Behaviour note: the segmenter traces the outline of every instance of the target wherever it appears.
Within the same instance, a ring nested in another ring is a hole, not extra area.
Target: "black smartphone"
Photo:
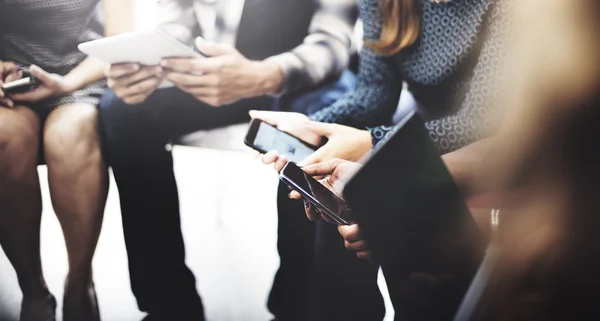
[[[288,162],[280,173],[280,179],[291,188],[299,193],[307,200],[321,211],[325,215],[338,224],[343,225],[350,225],[354,220],[353,214],[351,209],[346,202],[326,187],[311,176],[307,174],[295,164],[292,162]]]
[[[7,94],[16,94],[25,93],[31,91],[35,89],[40,86],[40,81],[36,78],[32,76],[30,72],[25,68],[20,68],[23,74],[22,78],[5,84],[1,87],[3,91]]]
[[[318,149],[318,148],[276,128],[258,119],[253,119],[250,123],[250,128],[246,136],[244,141],[246,145],[262,153],[267,153],[268,151],[275,150],[281,155],[286,155],[289,161],[299,163]]]

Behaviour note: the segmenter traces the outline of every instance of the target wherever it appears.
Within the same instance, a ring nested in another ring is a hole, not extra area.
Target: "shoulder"
[[[380,17],[380,0],[359,0],[358,3],[359,10],[361,17],[376,17],[374,18]]]
[[[377,40],[380,35],[382,27],[382,19],[380,9],[380,0],[359,0],[358,4],[359,12],[359,18],[363,21],[364,27],[364,35],[366,39],[371,40]]]

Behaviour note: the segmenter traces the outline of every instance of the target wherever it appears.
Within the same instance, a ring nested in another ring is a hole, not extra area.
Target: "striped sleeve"
[[[300,45],[288,52],[273,56],[267,59],[276,62],[283,68],[285,76],[285,82],[278,95],[304,88],[315,86],[327,79],[338,77],[348,66],[353,49],[352,42],[354,27],[357,20],[357,7],[354,0],[319,0],[317,10],[312,20],[308,35]]]

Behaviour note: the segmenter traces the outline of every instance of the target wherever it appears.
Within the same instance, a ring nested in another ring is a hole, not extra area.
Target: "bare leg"
[[[44,133],[44,142],[45,154],[48,165],[50,191],[54,208],[62,227],[69,257],[69,272],[65,286],[64,321],[92,321],[99,320],[92,276],[92,261],[100,233],[108,188],[108,170],[102,156],[100,139],[98,132],[98,112],[95,107],[87,104],[73,104],[59,107],[51,113],[46,122]]]
[[[0,107],[0,243],[7,256],[16,270],[23,297],[21,320],[48,320],[54,313],[51,298],[42,274],[40,251],[40,227],[42,204],[37,168],[40,125],[40,120],[34,112],[24,107],[18,107],[12,110]]]

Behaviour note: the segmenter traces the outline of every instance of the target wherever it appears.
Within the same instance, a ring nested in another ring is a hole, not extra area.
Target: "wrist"
[[[283,86],[285,80],[285,76],[283,71],[280,65],[273,61],[268,61],[266,60],[258,62],[258,69],[262,77],[259,77],[258,92],[262,95],[273,95],[280,91]]]
[[[65,76],[62,81],[61,83],[60,90],[59,94],[62,95],[70,94],[71,93],[82,87],[82,83],[75,78],[69,76]]]
[[[372,150],[373,146],[373,140],[371,132],[367,130],[361,130],[360,133],[360,137],[362,144],[363,148],[368,152],[370,152]]]
[[[352,152],[347,156],[346,160],[357,162],[367,155],[372,152],[372,147],[373,149],[371,134],[368,130],[358,130],[356,134],[350,135],[353,137],[352,142]]]

